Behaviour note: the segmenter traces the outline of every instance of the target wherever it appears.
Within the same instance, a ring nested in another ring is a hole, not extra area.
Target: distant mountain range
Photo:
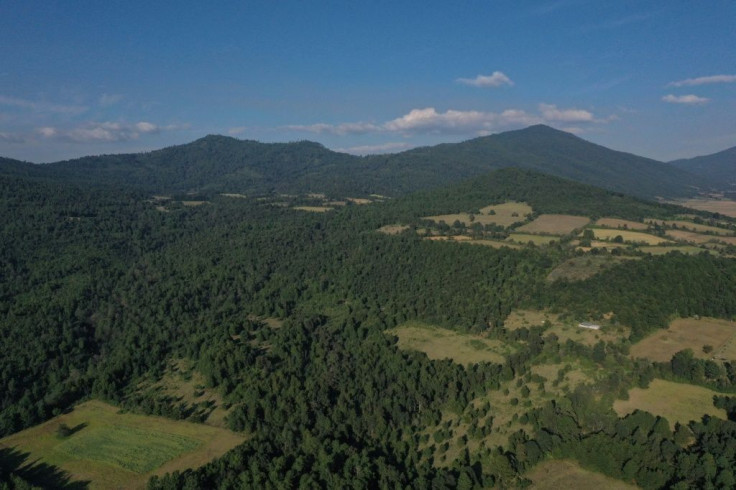
[[[726,190],[730,192],[736,192],[736,147],[731,148],[714,154],[687,159],[681,159],[670,162],[671,164],[680,169],[717,183],[722,187],[726,186]]]
[[[679,164],[673,165],[606,148],[586,141],[574,135],[542,125],[474,139],[463,142],[418,148],[395,154],[360,157],[332,151],[317,143],[307,141],[292,143],[263,143],[211,135],[190,143],[146,153],[93,156],[41,165],[0,158],[0,175],[54,180],[83,185],[141,189],[151,193],[222,192],[256,193],[281,192],[288,193],[321,192],[342,196],[376,194],[396,196],[423,189],[437,188],[497,169],[511,167],[526,168],[615,191],[652,199],[659,196],[668,198],[687,197],[712,187],[709,177],[688,172]]]

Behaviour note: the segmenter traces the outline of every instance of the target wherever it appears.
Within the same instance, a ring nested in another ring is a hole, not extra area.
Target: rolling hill
[[[315,142],[275,143],[269,144],[211,135],[192,142],[147,153],[93,156],[32,167],[22,162],[0,163],[0,173],[54,179],[81,185],[105,185],[140,189],[150,192],[229,192],[256,193],[283,192],[288,193],[321,192],[337,195],[365,195],[373,193],[397,196],[424,189],[435,188],[505,167],[526,168],[619,192],[645,197],[687,197],[708,186],[707,181],[668,164],[605,148],[565,132],[538,125],[521,130],[473,139],[465,142],[419,148],[395,154],[360,157],[332,151]]]
[[[685,159],[676,160],[669,163],[677,168],[691,173],[712,181],[727,185],[727,190],[734,191],[736,183],[736,146],[714,154]]]

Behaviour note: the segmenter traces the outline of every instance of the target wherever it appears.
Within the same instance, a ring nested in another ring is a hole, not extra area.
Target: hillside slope
[[[696,157],[688,159],[681,159],[670,162],[670,164],[680,169],[721,184],[732,187],[736,184],[736,146],[714,154]]]
[[[336,195],[365,195],[373,193],[397,196],[419,190],[439,187],[506,167],[526,168],[641,197],[686,197],[707,186],[707,181],[667,164],[602,147],[565,132],[540,125],[457,143],[419,148],[396,154],[361,157],[334,152],[314,142],[278,143],[267,144],[221,136],[208,136],[188,144],[170,147],[148,153],[93,156],[34,167],[37,176],[83,185],[104,185],[133,188],[159,193],[180,192],[300,193],[321,192]],[[0,174],[17,175],[20,170],[31,172],[26,165],[0,163]]]

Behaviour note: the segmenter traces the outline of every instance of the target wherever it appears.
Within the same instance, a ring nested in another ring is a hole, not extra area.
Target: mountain
[[[680,159],[669,163],[677,168],[719,183],[724,184],[732,189],[736,184],[736,146],[714,154],[696,157],[688,159]]]
[[[252,193],[283,192],[287,193],[324,192],[343,196],[375,193],[396,196],[424,189],[439,187],[502,168],[513,167],[527,168],[620,192],[646,197],[683,197],[695,194],[698,188],[708,188],[707,181],[664,163],[609,149],[586,141],[569,133],[540,125],[458,143],[419,148],[396,154],[359,157],[332,151],[317,143],[305,141],[293,143],[262,143],[221,136],[208,136],[188,144],[166,148],[148,153],[94,156],[43,165],[38,175],[79,184],[137,188],[151,192],[231,192]],[[0,164],[0,173],[6,173],[5,165]],[[15,165],[10,165],[12,173],[18,171]]]

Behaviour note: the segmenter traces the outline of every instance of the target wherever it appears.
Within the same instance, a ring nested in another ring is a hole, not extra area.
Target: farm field
[[[667,230],[666,234],[675,240],[685,242],[690,242],[698,244],[704,244],[710,242],[717,241],[715,240],[721,241],[725,238],[732,238],[730,237],[725,237],[702,234],[690,231],[680,230]]]
[[[699,254],[706,250],[706,249],[700,247],[688,245],[681,246],[648,246],[639,248],[640,251],[654,255],[664,255],[668,253],[676,251],[685,254]],[[708,249],[708,252],[716,256],[720,255],[718,251]]]
[[[535,490],[582,489],[629,490],[639,488],[635,486],[607,476],[584,469],[574,461],[568,460],[548,460],[535,466],[524,476],[533,482],[529,488]]]
[[[467,244],[488,246],[496,248],[501,248],[506,247],[514,249],[522,248],[522,245],[505,241],[501,241],[485,239],[479,239],[475,240],[468,236],[464,235],[457,235],[455,236],[434,236],[424,237],[425,240],[436,241],[446,241]]]
[[[559,235],[563,235],[568,234],[579,228],[582,228],[590,222],[589,218],[580,216],[556,214],[543,214],[531,222],[516,229],[516,231],[527,233],[537,233]]]
[[[605,240],[611,240],[617,236],[621,236],[625,242],[642,243],[648,245],[657,245],[665,243],[671,243],[671,241],[657,236],[645,233],[625,230],[599,229],[593,229],[594,235],[596,239]]]
[[[664,362],[669,361],[676,352],[686,349],[692,349],[695,357],[705,359],[718,356],[731,360],[736,360],[736,324],[727,320],[708,318],[695,319],[690,317],[673,320],[668,329],[659,330],[647,337],[632,346],[630,354],[634,357],[644,357],[655,361]],[[708,344],[714,348],[711,353],[705,353],[702,348]]]
[[[580,257],[572,257],[562,262],[549,273],[546,279],[551,282],[562,279],[571,281],[587,279],[602,271],[612,267],[628,260],[632,260],[632,257],[615,256],[606,254],[600,255],[592,255]]]
[[[675,422],[685,424],[692,420],[700,420],[703,415],[708,414],[726,420],[726,411],[713,407],[713,396],[718,393],[703,387],[667,381],[655,378],[647,389],[635,388],[629,391],[629,400],[615,400],[613,407],[617,414],[621,416],[631,413],[638,409],[647,411],[653,414],[667,418],[670,424],[670,429],[674,429]]]
[[[479,210],[480,214],[474,214],[472,221],[469,213],[458,213],[425,217],[424,219],[432,220],[436,223],[443,221],[451,226],[455,221],[459,221],[465,225],[468,226],[476,222],[484,225],[491,224],[507,227],[514,223],[522,222],[526,219],[526,215],[532,212],[532,208],[525,203],[510,202],[502,204],[487,206]]]
[[[460,364],[472,364],[480,362],[491,362],[500,363],[504,362],[504,355],[511,352],[513,348],[497,340],[492,340],[476,335],[461,333],[416,322],[411,322],[401,326],[385,332],[398,337],[398,348],[408,350],[416,350],[425,353],[431,359],[450,359]]]
[[[334,209],[334,208],[327,206],[294,206],[292,209],[303,211],[312,212],[316,212],[320,213],[330,211]]]
[[[526,244],[530,241],[536,245],[545,245],[555,241],[559,240],[559,236],[543,235],[530,234],[520,233],[511,233],[506,240],[522,244]]]
[[[736,218],[736,201],[711,199],[691,199],[693,200],[678,201],[674,203],[676,204],[694,209],[716,213]]]
[[[711,233],[719,235],[729,235],[733,236],[734,232],[726,229],[682,220],[666,220],[646,219],[646,223],[658,224],[670,227],[674,227],[691,231],[706,233]]]
[[[536,310],[517,310],[512,311],[504,321],[504,327],[508,330],[516,330],[524,327],[528,328],[534,326],[542,326],[546,320],[552,322],[558,322],[558,315],[550,313],[546,311]]]
[[[198,467],[223,454],[244,441],[244,437],[224,429],[158,417],[119,413],[118,408],[100,401],[93,400],[81,404],[68,414],[61,415],[44,423],[0,440],[0,448],[13,448],[24,453],[30,453],[28,460],[55,466],[66,472],[71,481],[89,482],[89,489],[123,488],[128,489],[145,488],[146,482],[151,476],[188,468]],[[73,429],[72,434],[60,440],[55,432],[62,423]]]
[[[392,235],[399,234],[409,229],[409,226],[397,224],[393,224],[389,225],[385,225],[379,228],[378,231],[385,234]]]
[[[648,228],[648,224],[635,221],[621,219],[615,218],[599,218],[595,223],[596,226],[615,229],[624,228],[631,230],[638,231],[646,231]]]

